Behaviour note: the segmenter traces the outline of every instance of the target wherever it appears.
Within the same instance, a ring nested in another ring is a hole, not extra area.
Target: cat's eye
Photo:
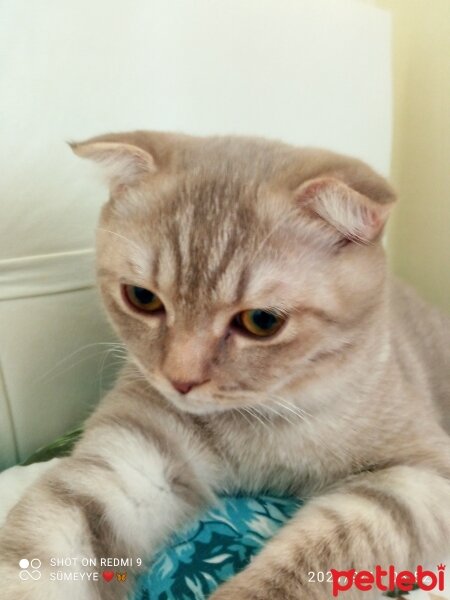
[[[134,307],[143,312],[153,313],[160,312],[165,308],[160,298],[153,292],[145,288],[131,285],[124,285],[124,294],[129,303]]]
[[[233,325],[244,332],[257,337],[267,337],[272,336],[281,329],[287,318],[274,312],[258,309],[249,309],[238,314],[233,320]]]

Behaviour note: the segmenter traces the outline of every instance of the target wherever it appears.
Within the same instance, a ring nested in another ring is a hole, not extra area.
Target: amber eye
[[[274,335],[282,326],[285,322],[287,318],[275,313],[259,309],[250,309],[240,313],[234,318],[233,323],[235,326],[244,331],[258,337],[268,337]]]
[[[127,299],[131,305],[140,310],[146,312],[153,313],[164,310],[164,305],[158,296],[151,291],[141,287],[129,285],[124,285],[124,292]]]

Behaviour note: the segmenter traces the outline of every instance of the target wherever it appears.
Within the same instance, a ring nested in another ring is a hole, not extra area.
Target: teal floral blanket
[[[237,497],[231,498],[223,498],[220,504],[206,513],[201,520],[192,525],[176,536],[166,548],[158,554],[149,573],[142,575],[133,596],[133,600],[204,600],[223,582],[245,567],[266,542],[294,513],[300,505],[297,500],[264,496],[256,498]]]

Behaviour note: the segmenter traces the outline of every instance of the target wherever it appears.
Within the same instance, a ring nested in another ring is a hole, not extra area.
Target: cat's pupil
[[[144,305],[149,304],[154,301],[155,297],[155,294],[148,290],[144,288],[138,287],[134,287],[133,290],[134,294],[136,298],[139,302],[140,303]]]
[[[265,311],[261,310],[254,310],[252,314],[252,320],[257,327],[263,330],[270,330],[278,321],[275,315]]]

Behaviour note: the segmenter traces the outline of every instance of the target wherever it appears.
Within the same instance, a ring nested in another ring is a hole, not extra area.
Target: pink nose
[[[196,384],[197,386],[199,382],[191,381],[178,381],[174,380],[176,381],[171,381],[172,384],[175,389],[182,394],[187,394]]]

